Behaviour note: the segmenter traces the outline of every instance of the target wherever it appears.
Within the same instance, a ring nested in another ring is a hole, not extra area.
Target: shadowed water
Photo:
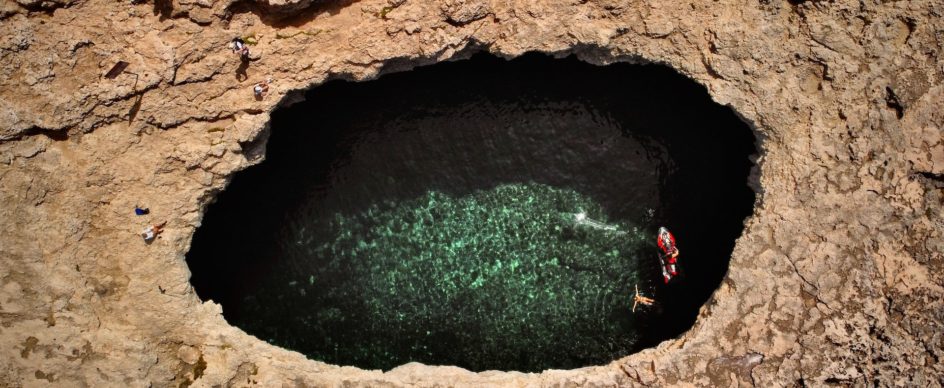
[[[710,103],[702,89],[664,68],[621,65],[600,68],[569,60],[531,56],[510,62],[479,56],[469,61],[439,65],[360,84],[333,82],[308,92],[308,100],[275,114],[266,162],[239,174],[210,209],[187,257],[199,295],[222,303],[227,321],[262,339],[330,363],[386,369],[411,361],[462,366],[473,370],[569,368],[604,363],[681,332],[722,277],[742,219],[750,212],[753,196],[746,186],[752,137],[731,112]],[[669,287],[661,287],[653,232],[664,223],[677,234],[687,275]],[[635,284],[661,304],[632,314],[632,291]]]

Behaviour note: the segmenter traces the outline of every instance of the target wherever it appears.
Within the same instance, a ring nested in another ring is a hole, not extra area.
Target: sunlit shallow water
[[[629,312],[633,285],[639,283],[637,257],[646,246],[644,234],[632,223],[595,224],[577,223],[577,213],[605,223],[605,211],[593,200],[576,192],[538,184],[510,184],[474,192],[459,198],[433,191],[413,200],[375,204],[356,214],[320,218],[317,211],[303,211],[286,231],[279,277],[267,279],[259,293],[246,297],[246,315],[278,314],[290,317],[277,326],[253,318],[239,324],[267,341],[295,349],[304,349],[334,362],[390,368],[402,363],[404,357],[430,362],[468,365],[478,369],[495,365],[496,360],[514,359],[525,364],[540,365],[550,359],[565,365],[575,357],[617,357],[635,344],[634,318]],[[332,354],[335,348],[345,348],[344,353]]]

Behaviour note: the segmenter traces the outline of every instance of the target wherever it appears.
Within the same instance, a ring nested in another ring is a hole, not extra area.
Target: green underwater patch
[[[286,227],[290,242],[280,261],[289,277],[263,287],[263,292],[247,299],[247,308],[257,314],[282,314],[285,320],[280,327],[253,327],[251,332],[273,343],[304,352],[312,358],[328,362],[387,369],[412,361],[434,364],[457,364],[480,370],[511,364],[538,369],[549,364],[570,367],[586,366],[587,362],[603,362],[626,354],[636,341],[633,317],[630,310],[633,285],[639,282],[637,252],[645,246],[643,233],[628,223],[609,223],[603,208],[578,192],[537,184],[508,184],[458,198],[432,191],[414,200],[373,205],[356,214],[337,214],[323,221],[302,216]]]

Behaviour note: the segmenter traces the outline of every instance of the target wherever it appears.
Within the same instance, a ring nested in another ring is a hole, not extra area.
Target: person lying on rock
[[[250,54],[249,49],[245,42],[239,37],[233,39],[231,46],[234,53],[238,54],[243,61],[248,61]]]
[[[257,99],[265,98],[268,92],[269,88],[269,83],[271,82],[271,78],[260,82],[256,84],[253,89],[254,94]]]
[[[144,229],[141,234],[145,242],[150,242],[154,240],[156,236],[163,232],[163,228],[167,222],[165,221],[159,224],[150,225]]]

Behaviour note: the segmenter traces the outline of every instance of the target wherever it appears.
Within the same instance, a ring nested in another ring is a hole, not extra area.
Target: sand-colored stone
[[[304,1],[161,0],[156,4],[92,0],[2,0],[0,7],[0,367],[0,386],[176,387],[249,386],[711,386],[871,385],[940,386],[944,377],[944,220],[944,84],[944,2],[928,0],[890,2],[824,1],[584,1],[410,0],[311,3]],[[696,326],[680,338],[604,365],[569,371],[472,373],[459,368],[409,364],[385,373],[324,364],[262,342],[225,323],[218,304],[200,301],[190,286],[184,254],[208,204],[236,172],[263,159],[269,112],[329,79],[369,80],[384,73],[467,56],[480,50],[511,58],[530,51],[576,56],[598,65],[622,61],[664,63],[704,85],[717,102],[731,106],[757,131],[761,149],[751,183],[759,194],[755,210],[736,246],[726,280],[703,308]],[[253,60],[239,79],[240,61],[225,46],[236,35],[254,37]],[[137,235],[147,222],[169,221],[161,238],[148,245]],[[253,100],[251,84],[273,76],[270,96]],[[131,62],[126,74],[112,80],[101,77],[118,59]],[[136,202],[149,205],[151,217],[136,217],[130,212]]]

